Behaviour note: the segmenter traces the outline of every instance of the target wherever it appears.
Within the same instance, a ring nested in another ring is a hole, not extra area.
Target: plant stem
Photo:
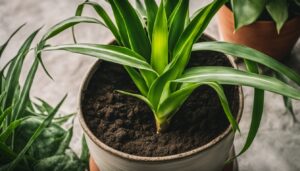
[[[163,121],[156,119],[156,128],[157,132],[156,130],[157,134],[158,134],[166,132],[166,131],[168,128],[170,124],[169,120],[163,120]]]

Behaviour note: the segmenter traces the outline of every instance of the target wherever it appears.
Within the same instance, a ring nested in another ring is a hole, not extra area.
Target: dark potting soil
[[[115,90],[123,90],[133,92],[139,92],[122,66],[105,62],[101,62],[100,66],[93,76],[85,93],[82,105],[83,114],[89,128],[102,142],[113,148],[123,152],[140,156],[146,156],[150,157],[172,155],[188,151],[206,144],[225,131],[229,124],[221,106],[217,95],[212,89],[206,86],[199,87],[193,93],[173,118],[170,126],[167,132],[159,134],[156,133],[155,124],[152,112],[144,102],[132,97],[115,92]],[[212,66],[217,65],[230,66],[229,62],[223,55],[212,52],[203,52],[199,53],[193,53],[190,66]],[[238,89],[234,86],[224,86],[225,92],[227,96],[234,115],[237,115],[239,103],[238,96]]]

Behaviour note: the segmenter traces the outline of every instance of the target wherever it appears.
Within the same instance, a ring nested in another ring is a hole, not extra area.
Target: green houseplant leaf
[[[279,33],[284,24],[287,20],[289,15],[288,12],[288,4],[287,0],[272,0],[267,2],[266,8],[271,16],[275,22],[276,24],[277,32]]]
[[[231,0],[231,3],[234,15],[235,23],[235,28],[236,30],[242,27],[243,26],[250,24],[257,20],[257,19],[260,15],[264,9],[266,2],[266,0],[242,0],[244,1],[238,0]]]
[[[152,65],[154,70],[155,70],[160,74],[163,72],[168,63],[168,25],[167,18],[163,4],[162,2],[158,10],[156,17],[152,34],[152,46],[151,61],[151,65]]]

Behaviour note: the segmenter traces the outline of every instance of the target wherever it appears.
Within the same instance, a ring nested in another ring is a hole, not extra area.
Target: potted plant
[[[44,36],[42,41],[45,46],[44,51],[62,50],[91,56],[101,59],[89,71],[82,85],[79,97],[79,116],[87,141],[90,152],[96,164],[102,171],[123,170],[129,171],[152,170],[168,171],[173,170],[187,170],[191,171],[202,170],[221,170],[224,166],[225,161],[232,158],[234,132],[239,131],[238,122],[241,116],[243,104],[242,92],[239,86],[243,85],[255,88],[252,120],[249,134],[244,147],[237,155],[241,154],[247,150],[251,144],[259,127],[263,109],[264,97],[264,90],[269,91],[300,100],[300,91],[279,80],[259,73],[258,64],[264,65],[300,85],[300,77],[297,73],[262,53],[247,47],[223,42],[215,42],[202,33],[216,12],[225,4],[226,0],[216,0],[196,12],[191,19],[189,15],[189,0],[164,0],[158,6],[154,0],[144,0],[146,8],[140,2],[136,11],[127,0],[107,0],[113,9],[116,25],[99,3],[88,1],[78,6],[76,16],[65,20],[52,27]],[[61,32],[80,23],[93,23],[104,25],[114,34],[115,41],[108,45],[81,43],[57,45],[48,45],[47,41]],[[83,9],[87,5],[92,6],[104,22],[93,18],[81,16]],[[244,59],[247,67],[246,71],[238,70],[232,60],[223,54],[233,55]]]
[[[241,0],[232,0],[222,7],[218,13],[218,23],[221,39],[230,42],[242,44],[256,49],[266,54],[279,60],[282,60],[289,55],[293,47],[297,41],[300,35],[300,0],[263,0],[259,1]]]
[[[0,161],[0,171],[12,171],[16,170],[29,171],[45,171],[54,170],[75,171],[73,170],[81,171],[88,168],[88,151],[84,140],[83,144],[81,157],[78,157],[75,153],[69,146],[73,133],[73,128],[64,129],[63,124],[72,119],[74,114],[60,116],[58,111],[65,98],[55,107],[53,107],[43,100],[37,99],[34,101],[29,98],[29,93],[39,64],[38,55],[39,47],[33,47],[34,52],[36,58],[30,68],[30,70],[25,79],[24,85],[21,88],[19,81],[23,64],[27,55],[31,50],[31,44],[39,30],[37,30],[28,37],[15,56],[1,68],[0,73]],[[4,44],[0,46],[0,57],[7,46],[10,40],[24,25],[16,30]]]

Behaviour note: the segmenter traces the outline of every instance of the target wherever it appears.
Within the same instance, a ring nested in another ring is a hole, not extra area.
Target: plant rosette
[[[287,8],[287,0],[277,1],[279,0],[272,0],[267,2],[263,0],[258,2],[259,7],[256,7],[254,1],[246,1],[250,3],[243,4],[244,1],[238,1],[233,0],[230,7],[234,6],[234,11],[226,5],[222,6],[217,15],[219,32],[222,40],[247,46],[258,50],[278,60],[285,60],[291,52],[300,35],[300,14],[299,16],[300,6],[298,8],[298,14],[289,14],[291,6],[297,7],[295,4],[291,4]],[[269,15],[271,16],[260,19],[260,15]],[[244,6],[248,6],[248,12],[245,12]]]
[[[108,79],[103,74],[113,72],[117,70],[114,66],[108,65],[102,61],[97,61],[86,76],[81,87],[79,98],[79,114],[80,122],[85,134],[88,146],[96,164],[99,167],[101,171],[122,170],[135,171],[142,170],[146,171],[159,170],[164,171],[177,170],[187,170],[191,171],[202,170],[222,170],[222,168],[226,167],[225,162],[233,152],[234,148],[233,146],[234,132],[229,125],[222,131],[203,145],[181,153],[164,156],[155,157],[139,156],[140,155],[126,153],[107,145],[107,141],[100,139],[96,136],[103,132],[97,132],[97,128],[92,125],[97,117],[97,109],[88,106],[94,106],[98,103],[93,99],[102,99],[109,93],[109,98],[106,98],[102,101],[109,101],[110,96],[114,99],[112,103],[105,103],[99,107],[110,105],[122,104],[122,110],[126,110],[128,117],[130,116],[130,110],[135,108],[124,101],[117,99],[119,95],[114,93],[114,90],[107,90],[107,86],[103,86],[104,83],[109,82],[115,82],[114,87],[126,84],[130,79],[126,81],[123,80],[126,75],[125,71],[117,72],[114,74],[108,74]],[[231,105],[235,110],[234,116],[236,116],[238,121],[240,120],[243,110],[243,103],[244,105],[242,89],[238,87],[238,90],[234,89],[231,93],[235,93],[235,102]],[[231,57],[226,57],[225,55],[221,55],[222,57],[216,59],[226,61],[231,64],[231,67],[236,67]],[[225,116],[224,113],[213,113],[214,107],[209,107],[208,112],[212,115],[217,117],[218,115]],[[111,122],[110,130],[117,123],[121,117],[117,116]],[[112,107],[113,111],[107,116],[102,115],[105,117],[114,117],[112,113],[118,113],[118,109]],[[144,143],[147,143],[147,138],[155,138],[155,131],[149,136],[145,135]],[[138,133],[138,131],[134,132],[134,127],[125,127],[126,131]],[[173,142],[164,146],[164,148],[172,149]],[[115,75],[122,75],[121,80],[117,79],[109,79],[115,77]],[[135,115],[144,115],[143,110],[139,110]],[[237,170],[237,165],[235,164],[228,170]],[[131,148],[142,150],[149,150],[146,148],[144,149],[136,146]],[[92,117],[87,115],[91,110],[94,113]],[[104,88],[106,92],[95,93]],[[118,137],[118,131],[114,131],[115,137]],[[124,142],[129,143],[134,140],[119,141]],[[213,39],[204,36],[206,39],[211,41]],[[177,130],[185,133],[186,129]],[[109,122],[105,118],[101,118],[105,122]],[[207,57],[213,58],[213,55],[217,55],[217,53]],[[123,106],[127,106],[129,109],[127,111]],[[100,113],[108,113],[101,110],[100,108]],[[193,113],[184,113],[185,116]],[[209,96],[214,96],[214,94],[206,94]],[[202,99],[199,95],[196,99]],[[153,130],[155,130],[155,124],[153,124]],[[97,84],[98,80],[103,83]],[[117,128],[115,129],[124,129],[123,127]],[[104,123],[101,120],[98,124]],[[219,110],[223,110],[222,109],[219,105]],[[192,55],[192,57],[197,57],[196,55]],[[209,128],[200,128],[209,130]],[[124,88],[129,89],[126,85]],[[183,142],[177,141],[178,144]],[[217,103],[219,101],[211,101]],[[173,136],[171,132],[169,136]],[[199,135],[198,139],[202,139]],[[162,139],[165,137],[157,137]],[[192,123],[197,125],[197,122]],[[117,67],[121,69],[123,67]],[[95,89],[92,87],[98,87]],[[189,124],[187,121],[185,124]]]
[[[295,87],[289,85],[284,81],[288,80],[300,85],[300,76],[292,70],[270,57],[256,50],[240,45],[223,42],[217,42],[207,38],[203,33],[212,18],[228,0],[215,0],[197,11],[190,17],[188,0],[162,0],[159,6],[154,0],[145,0],[145,5],[138,0],[136,9],[126,0],[107,0],[114,13],[115,23],[101,5],[95,2],[87,1],[79,5],[76,12],[76,16],[65,20],[52,27],[42,38],[42,43],[46,47],[41,51],[53,51],[62,50],[95,57],[101,60],[92,67],[84,81],[79,98],[79,115],[91,155],[99,168],[103,171],[146,171],[159,170],[163,171],[180,170],[186,170],[190,171],[203,170],[217,171],[222,169],[226,161],[242,154],[250,147],[257,133],[263,112],[264,96],[264,91],[274,92],[285,97],[286,102],[291,102],[290,98],[300,100],[300,91]],[[73,29],[74,44],[49,45],[45,42],[63,31],[80,23],[90,23],[103,25],[111,31],[115,38],[115,43],[107,45],[100,44],[78,43]],[[242,111],[243,100],[240,86],[248,86],[254,88],[253,110],[251,124],[244,147],[234,157],[232,156],[234,133],[239,130],[238,122]],[[244,60],[246,66],[246,70],[239,70],[224,54],[238,57]],[[93,7],[102,20],[81,16],[85,6]],[[281,77],[276,78],[264,75],[259,72],[258,64],[268,67]],[[292,105],[287,105],[289,110],[292,111]],[[197,128],[191,123],[196,123]]]

